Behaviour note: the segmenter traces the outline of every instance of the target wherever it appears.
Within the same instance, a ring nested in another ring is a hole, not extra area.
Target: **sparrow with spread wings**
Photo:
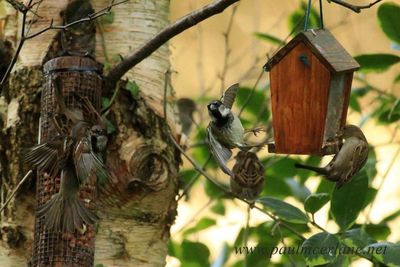
[[[247,143],[244,138],[246,132],[240,120],[236,114],[231,111],[239,86],[238,84],[234,84],[227,89],[220,100],[215,100],[209,103],[207,107],[211,120],[207,128],[207,134],[210,150],[218,164],[225,173],[231,176],[233,175],[232,171],[225,165],[232,155],[231,149],[236,148],[246,151],[254,147],[259,147],[265,144],[252,145]]]
[[[39,218],[44,216],[45,224],[44,224],[47,229],[55,231],[65,231],[72,232],[76,229],[81,230],[88,224],[94,224],[98,218],[94,212],[86,207],[84,203],[78,196],[78,192],[83,185],[87,182],[88,178],[96,175],[98,184],[104,184],[107,180],[109,174],[103,162],[101,154],[105,150],[107,143],[107,138],[105,128],[101,116],[97,112],[88,99],[75,95],[88,111],[91,117],[88,121],[84,119],[82,110],[78,108],[74,109],[67,108],[61,93],[61,83],[60,78],[56,78],[54,84],[55,94],[58,105],[58,110],[57,114],[52,116],[52,120],[58,134],[46,142],[36,145],[29,149],[25,156],[25,162],[38,171],[49,175],[53,178],[61,173],[60,190],[38,209]],[[64,115],[64,121],[60,119]]]

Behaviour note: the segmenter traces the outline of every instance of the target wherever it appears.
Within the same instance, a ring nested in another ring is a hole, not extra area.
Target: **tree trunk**
[[[102,264],[108,267],[115,266],[164,266],[169,236],[169,229],[175,218],[176,210],[177,175],[179,160],[179,155],[169,140],[169,127],[175,135],[174,113],[168,103],[168,127],[164,120],[163,99],[166,72],[169,68],[168,48],[166,44],[151,56],[142,62],[125,76],[139,85],[139,96],[133,97],[124,87],[123,82],[108,117],[117,130],[109,136],[110,140],[106,160],[108,168],[118,177],[118,186],[124,194],[107,196],[118,206],[104,206],[97,212],[100,218],[96,237],[95,264]],[[43,80],[41,62],[56,32],[50,31],[26,42],[19,58],[18,68],[10,78],[10,88],[0,102],[0,108],[3,130],[1,136],[0,158],[2,183],[0,196],[2,205],[27,171],[21,160],[21,149],[34,145],[37,139],[40,105],[40,98]],[[118,55],[128,55],[168,23],[169,0],[137,0],[113,7],[114,21],[97,28],[97,60],[107,64]],[[6,266],[24,266],[30,260],[33,243],[33,233],[35,202],[35,179],[31,178],[19,191],[16,198],[9,204],[1,216],[1,227],[0,262]],[[43,2],[37,13],[44,18],[32,26],[31,33],[48,25],[53,17],[55,25],[61,23],[58,14],[68,1],[53,0]],[[9,23],[7,31],[8,38],[17,36],[20,28],[20,24]],[[106,7],[110,1],[100,0],[92,4],[96,10]],[[110,97],[114,92],[104,92],[105,96]],[[173,93],[168,89],[168,101]]]

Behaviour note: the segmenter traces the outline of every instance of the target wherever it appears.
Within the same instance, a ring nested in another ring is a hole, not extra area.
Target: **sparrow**
[[[60,191],[55,194],[44,204],[38,208],[38,217],[44,217],[44,224],[47,229],[53,231],[73,232],[75,229],[80,230],[85,229],[85,225],[90,224],[94,224],[98,218],[94,211],[88,209],[78,195],[79,190],[85,185],[88,180],[95,175],[99,184],[105,184],[109,175],[102,159],[101,154],[106,148],[107,140],[105,128],[101,125],[88,122],[83,119],[82,111],[66,108],[66,107],[57,78],[55,84],[55,94],[59,109],[67,119],[67,123],[72,125],[70,128],[62,126],[56,126],[58,134],[46,142],[31,147],[25,155],[25,162],[29,164],[33,169],[46,173],[53,178],[61,173]],[[83,100],[83,106],[92,111],[96,111],[88,100]],[[57,124],[61,125],[63,122],[60,117],[56,117],[52,120]]]
[[[184,135],[188,136],[190,133],[192,126],[194,122],[193,118],[193,114],[197,109],[196,103],[191,99],[189,98],[181,98],[177,100],[178,115],[182,126],[182,130],[181,131]]]
[[[232,170],[234,175],[230,177],[230,183],[231,191],[236,195],[242,198],[247,200],[252,201],[260,194],[263,189],[264,183],[264,167],[260,161],[255,153],[248,151],[239,151],[236,157],[236,162]]]
[[[295,167],[305,169],[311,170],[326,177],[328,180],[336,182],[338,187],[340,187],[351,179],[367,162],[369,150],[367,140],[360,128],[353,125],[346,125],[343,130],[342,137],[344,142],[339,151],[333,158],[327,166],[321,168],[299,164],[295,164]]]
[[[207,135],[209,147],[212,154],[223,171],[227,174],[231,176],[233,175],[232,171],[225,165],[232,155],[231,149],[236,148],[246,151],[254,147],[258,147],[263,146],[263,144],[257,145],[251,145],[245,142],[244,137],[246,131],[244,129],[240,120],[237,115],[232,112],[231,109],[233,105],[239,85],[238,84],[234,84],[227,89],[220,100],[214,100],[207,105],[208,113],[211,119],[211,120],[207,128]]]

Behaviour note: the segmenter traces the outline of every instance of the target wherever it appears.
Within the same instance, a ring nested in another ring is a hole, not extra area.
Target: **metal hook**
[[[309,0],[308,3],[306,11],[304,27],[304,31],[307,31],[308,29],[309,20],[310,16],[311,8],[312,5],[311,0]],[[320,22],[320,29],[322,29],[324,28],[323,17],[323,11],[322,0],[319,0],[319,4]]]
[[[309,20],[311,8],[311,0],[308,0],[308,6],[307,4],[306,14],[304,26],[304,31],[307,31],[308,27]]]

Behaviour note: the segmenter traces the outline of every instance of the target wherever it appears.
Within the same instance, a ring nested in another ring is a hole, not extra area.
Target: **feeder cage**
[[[354,71],[358,69],[359,65],[341,45],[328,30],[318,29],[299,33],[298,35],[281,49],[265,64],[264,69],[270,72],[271,104],[272,108],[272,117],[274,140],[268,146],[268,150],[273,153],[292,154],[324,155],[335,153],[340,142],[338,135],[345,125],[352,80]]]
[[[101,74],[102,70],[102,66],[94,60],[83,57],[68,56],[64,57],[55,58],[47,62],[44,66],[44,73],[45,79],[43,87],[41,102],[41,114],[40,137],[41,143],[45,142],[58,133],[51,122],[50,114],[57,112],[57,103],[54,92],[54,79],[60,76],[62,85],[62,92],[65,101],[68,108],[79,108],[79,104],[74,96],[72,92],[76,92],[80,95],[88,98],[96,109],[100,109],[101,101],[102,79]],[[43,218],[36,217],[33,252],[32,259],[29,266],[69,266],[89,267],[93,266],[94,256],[94,240],[95,230],[93,225],[89,225],[85,232],[81,232],[75,231],[74,233],[58,232],[49,231],[45,228]],[[39,173],[37,184],[37,207],[40,207],[48,201],[53,195],[59,191],[60,183],[60,176],[53,179],[43,173]],[[88,183],[79,193],[80,197],[91,200],[88,208],[94,208],[92,204],[96,193],[94,181]],[[84,109],[84,116],[88,116]]]

